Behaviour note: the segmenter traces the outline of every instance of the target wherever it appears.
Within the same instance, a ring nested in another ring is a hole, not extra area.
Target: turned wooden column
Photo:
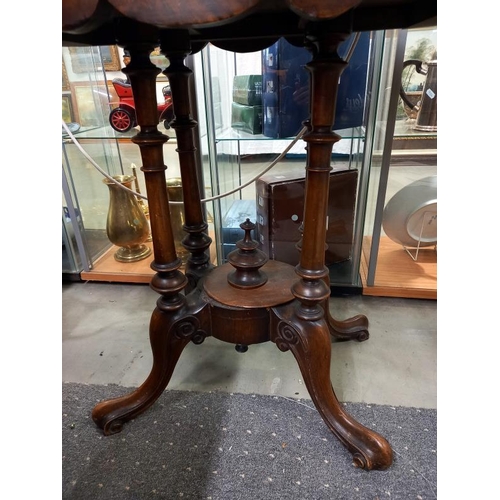
[[[197,156],[199,152],[195,145],[194,134],[197,129],[197,123],[192,117],[192,107],[189,88],[189,80],[192,76],[192,70],[185,65],[185,58],[192,52],[188,33],[182,30],[173,30],[162,35],[161,42],[162,53],[169,59],[170,65],[162,72],[168,77],[172,94],[174,118],[170,125],[176,132],[177,141],[183,192],[185,219],[184,230],[188,233],[181,243],[190,252],[185,271],[192,287],[213,266],[210,262],[209,248],[212,241],[207,234],[208,225],[204,218],[200,197],[197,163]]]
[[[332,131],[339,78],[347,63],[337,55],[337,47],[347,38],[347,34],[324,34],[307,36],[308,47],[313,53],[312,61],[305,66],[310,74],[310,118],[307,124],[308,130],[302,139],[307,143],[306,184],[303,232],[301,243],[300,263],[295,269],[300,278],[292,287],[292,293],[301,303],[296,316],[308,320],[317,320],[323,316],[323,309],[321,305],[330,295],[330,289],[327,283],[329,272],[325,264],[325,249],[330,167],[333,144],[340,140],[340,136]]]
[[[163,392],[170,380],[175,367],[184,348],[191,342],[199,345],[210,332],[209,306],[200,299],[200,293],[197,289],[187,296],[184,292],[189,280],[179,269],[182,263],[176,254],[170,214],[167,186],[165,175],[166,167],[163,162],[163,146],[169,138],[157,129],[159,120],[156,93],[156,78],[160,70],[150,62],[150,54],[158,42],[152,37],[153,43],[136,43],[124,44],[131,55],[131,62],[124,71],[130,78],[136,106],[137,120],[141,130],[132,140],[140,148],[148,198],[154,253],[154,260],[150,266],[156,271],[150,285],[160,296],[150,322],[149,333],[153,359],[153,363],[149,376],[138,388],[126,395],[97,403],[92,412],[92,418],[106,435],[120,432],[124,424],[149,408]]]
[[[129,76],[136,106],[137,121],[140,127],[140,131],[131,141],[139,146],[143,165],[140,169],[144,172],[149,208],[151,229],[154,253],[154,258],[151,267],[156,273],[151,282],[151,287],[162,296],[157,303],[159,308],[164,311],[174,311],[181,308],[185,301],[184,295],[180,293],[186,286],[188,282],[187,278],[179,269],[183,263],[176,253],[170,214],[168,194],[165,176],[166,166],[163,159],[163,145],[168,141],[169,137],[157,130],[157,126],[159,122],[156,93],[156,79],[160,71],[150,60],[150,53],[154,50],[155,43],[124,46],[131,53],[131,63],[122,71]]]

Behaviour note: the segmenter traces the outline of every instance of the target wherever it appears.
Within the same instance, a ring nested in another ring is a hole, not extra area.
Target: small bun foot
[[[360,342],[368,340],[369,336],[368,325],[368,320],[366,316],[362,315],[357,315],[342,321],[334,319],[331,315],[328,306],[328,301],[325,307],[325,314],[331,336],[338,340],[356,340]]]

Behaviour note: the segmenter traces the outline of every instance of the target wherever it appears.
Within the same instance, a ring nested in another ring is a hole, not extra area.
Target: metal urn
[[[143,210],[139,204],[137,198],[133,193],[122,188],[121,186],[131,189],[132,184],[135,179],[133,175],[119,175],[113,177],[118,183],[116,183],[107,178],[102,180],[109,187],[110,198],[106,228],[108,238],[112,243],[120,248],[114,253],[114,259],[120,262],[133,262],[141,260],[147,257],[151,254],[151,248],[143,243],[147,241],[150,234],[149,224]]]
[[[404,103],[409,109],[411,113],[417,113],[414,129],[423,132],[437,132],[437,52],[435,52],[429,62],[425,63],[419,60],[408,60],[404,62],[403,68],[414,65],[418,74],[427,76],[426,77],[420,99],[416,104],[414,97],[409,95],[403,88],[403,86],[400,87],[400,95]]]
[[[175,243],[175,247],[177,255],[181,260],[185,264],[190,254],[182,244],[182,241],[186,235],[184,228],[185,218],[184,205],[179,203],[171,204],[170,205],[171,224]],[[168,195],[170,201],[182,202],[183,198],[182,179],[175,177],[166,180]]]

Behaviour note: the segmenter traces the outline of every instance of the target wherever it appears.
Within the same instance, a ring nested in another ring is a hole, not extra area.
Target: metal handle
[[[427,69],[423,67],[423,61],[410,59],[404,62],[403,65],[403,70],[408,66],[414,65],[418,74],[427,75]],[[401,83],[399,94],[401,98],[408,107],[412,110],[417,106],[411,102],[408,98],[406,93]]]

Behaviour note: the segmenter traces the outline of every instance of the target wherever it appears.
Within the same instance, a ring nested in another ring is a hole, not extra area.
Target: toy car
[[[119,99],[118,106],[113,109],[109,116],[109,121],[112,128],[118,132],[126,132],[137,125],[134,99],[131,85],[126,80],[119,78],[116,78],[111,81]],[[158,105],[159,122],[163,121],[166,130],[170,128],[170,123],[174,117],[171,90],[169,84],[162,88],[164,102]]]

